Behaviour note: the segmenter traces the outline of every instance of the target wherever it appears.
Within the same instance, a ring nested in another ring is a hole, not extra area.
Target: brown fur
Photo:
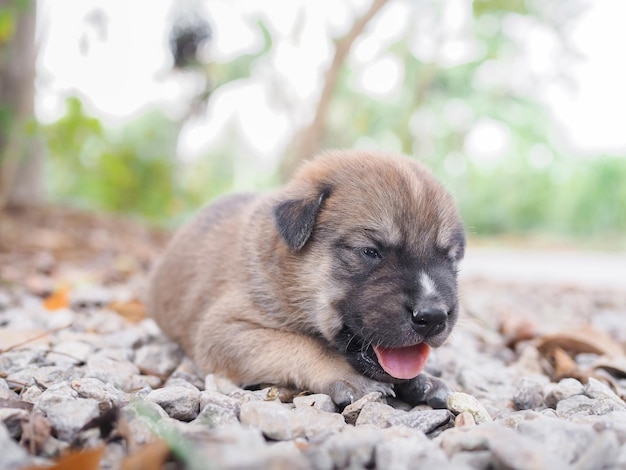
[[[355,369],[338,348],[336,339],[347,321],[336,306],[348,302],[347,290],[359,281],[346,278],[354,269],[342,265],[358,266],[368,262],[341,245],[341,240],[349,240],[350,246],[369,246],[373,234],[404,253],[388,271],[380,271],[380,281],[366,288],[361,301],[375,305],[382,298],[392,313],[361,312],[360,324],[371,339],[394,347],[416,342],[417,335],[396,314],[395,300],[407,297],[387,290],[384,277],[393,277],[405,257],[416,260],[429,259],[435,268],[446,259],[456,262],[461,258],[463,249],[462,229],[451,197],[422,165],[408,158],[368,152],[333,152],[305,164],[288,185],[272,193],[228,196],[206,207],[176,235],[152,275],[147,309],[165,332],[184,347],[204,372],[220,373],[241,385],[275,383],[333,395],[334,400],[353,399],[375,389],[390,393],[390,386]],[[456,319],[456,315],[441,335],[427,340],[436,347],[446,339]],[[456,287],[448,294],[456,312]]]

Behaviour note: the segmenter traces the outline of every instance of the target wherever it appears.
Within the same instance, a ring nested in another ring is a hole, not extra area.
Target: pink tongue
[[[422,370],[427,360],[431,348],[426,343],[421,343],[413,346],[397,348],[386,348],[378,346],[373,346],[379,363],[385,372],[395,378],[402,379],[408,379],[416,377]]]

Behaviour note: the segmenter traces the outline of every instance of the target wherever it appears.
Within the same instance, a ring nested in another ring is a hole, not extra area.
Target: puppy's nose
[[[445,328],[447,318],[447,314],[443,309],[436,307],[425,307],[413,312],[412,319],[413,327],[417,332],[425,337],[428,337],[436,335],[442,332]]]

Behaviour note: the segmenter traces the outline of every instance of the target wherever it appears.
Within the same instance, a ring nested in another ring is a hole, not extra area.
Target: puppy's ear
[[[323,206],[325,200],[330,194],[330,188],[322,188],[309,197],[289,199],[280,202],[275,206],[273,211],[275,223],[281,236],[288,246],[291,251],[296,252],[300,251],[307,241],[312,233],[317,216]]]

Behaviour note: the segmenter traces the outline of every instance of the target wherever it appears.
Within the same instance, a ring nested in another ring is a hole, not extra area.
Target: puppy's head
[[[297,266],[292,283],[307,284],[316,305],[311,309],[318,332],[335,345],[360,372],[378,380],[394,381],[415,377],[424,366],[430,347],[440,346],[448,337],[458,317],[457,283],[456,279],[457,265],[464,253],[464,232],[451,197],[423,166],[405,157],[363,152],[337,152],[320,157],[305,165],[287,187],[274,209],[276,227],[289,249],[292,266]]]

